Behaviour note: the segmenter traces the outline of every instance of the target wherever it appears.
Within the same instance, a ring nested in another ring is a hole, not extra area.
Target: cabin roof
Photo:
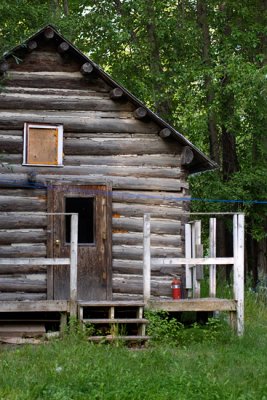
[[[218,167],[216,163],[210,159],[184,136],[162,118],[147,107],[123,86],[117,82],[97,64],[84,54],[68,40],[60,34],[55,26],[48,24],[34,34],[23,43],[15,47],[8,52],[4,54],[2,61],[6,60],[17,53],[26,48],[27,43],[34,40],[37,41],[48,28],[52,29],[54,33],[54,40],[61,42],[63,41],[69,44],[69,49],[72,53],[74,57],[78,58],[83,63],[90,62],[93,66],[96,74],[104,80],[109,85],[114,88],[121,88],[125,96],[137,107],[141,107],[146,110],[150,119],[159,125],[160,129],[166,128],[170,129],[172,136],[183,146],[189,146],[194,154],[194,159],[188,167],[189,173],[195,173],[214,169]]]

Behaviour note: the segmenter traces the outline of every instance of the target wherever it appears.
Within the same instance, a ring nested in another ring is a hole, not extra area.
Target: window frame
[[[24,130],[23,153],[23,165],[28,166],[34,166],[39,167],[37,166],[54,167],[63,167],[63,125],[57,124],[53,124],[33,123],[25,122],[24,125]],[[28,142],[29,131],[31,128],[40,129],[53,129],[57,130],[57,163],[53,164],[49,163],[29,163],[28,160],[28,150],[29,140]]]

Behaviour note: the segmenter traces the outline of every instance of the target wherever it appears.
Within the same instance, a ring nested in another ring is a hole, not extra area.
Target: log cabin
[[[144,213],[151,214],[151,255],[162,257],[178,257],[184,255],[184,212],[188,210],[189,189],[187,179],[189,174],[213,169],[217,166],[186,138],[147,107],[124,87],[115,81],[96,64],[59,33],[54,26],[48,25],[5,55],[0,64],[1,83],[0,108],[0,258],[65,257],[69,255],[70,231],[70,215],[58,215],[62,213],[79,213],[78,244],[78,270],[77,295],[79,300],[94,301],[138,299],[142,296],[143,218]],[[11,265],[0,265],[0,302],[23,301],[64,300],[69,298],[69,271],[61,266]],[[162,297],[171,295],[170,275],[155,268],[152,272],[151,283],[152,296]]]

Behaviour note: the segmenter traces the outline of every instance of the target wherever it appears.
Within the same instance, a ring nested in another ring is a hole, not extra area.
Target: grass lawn
[[[37,346],[25,346],[13,348],[0,347],[0,399],[47,399],[52,400],[93,399],[143,400],[150,399],[160,400],[207,399],[240,399],[267,400],[267,311],[264,304],[256,302],[253,294],[248,294],[246,313],[246,333],[243,338],[238,338],[230,334],[225,324],[203,330],[203,335],[198,327],[183,334],[183,339],[167,344],[157,343],[144,350],[135,350],[120,346],[88,344],[80,335],[67,335],[63,340],[53,340],[51,343]]]

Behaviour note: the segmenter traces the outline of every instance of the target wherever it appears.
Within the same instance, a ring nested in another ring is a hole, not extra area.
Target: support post
[[[237,301],[236,318],[237,333],[239,336],[243,335],[244,329],[244,214],[235,214],[233,218],[233,228],[234,250],[234,299]]]
[[[77,315],[77,271],[78,249],[78,214],[72,214],[71,217],[71,234],[70,257],[70,315],[76,317]]]
[[[185,258],[189,259],[189,257],[190,259],[192,254],[191,225],[189,224],[185,224]],[[192,271],[191,267],[187,264],[186,263],[185,268],[186,284],[186,288],[188,291],[188,297],[191,297],[192,295]]]
[[[202,221],[198,220],[193,222],[192,227],[192,258],[199,257],[201,253],[202,255],[201,238],[201,222]],[[193,297],[196,298],[200,298],[200,281],[203,277],[203,266],[201,265],[199,266],[194,266],[193,269]]]
[[[212,258],[216,258],[216,218],[210,218],[209,223],[209,243],[210,257]],[[209,270],[209,297],[216,297],[216,265],[214,264],[215,265],[210,265]]]
[[[144,214],[143,227],[143,292],[144,300],[145,304],[147,304],[150,298],[151,290],[151,286],[150,282],[151,278],[151,268],[150,264],[151,260],[150,251],[150,214]]]

